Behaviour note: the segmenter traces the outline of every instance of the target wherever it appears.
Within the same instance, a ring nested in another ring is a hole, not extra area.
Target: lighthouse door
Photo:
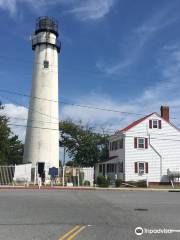
[[[41,178],[44,171],[45,163],[43,162],[38,162],[38,173],[40,176]]]

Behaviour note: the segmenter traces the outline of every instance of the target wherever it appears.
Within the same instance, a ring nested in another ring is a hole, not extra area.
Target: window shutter
[[[148,146],[148,138],[145,138],[145,147],[147,150]]]
[[[137,148],[137,138],[135,136],[134,141],[134,148]]]
[[[158,126],[160,130],[162,127],[162,123],[160,119],[158,122]]]
[[[146,162],[145,165],[145,171],[147,174],[149,169],[148,168],[148,162]]]
[[[134,165],[134,169],[135,173],[138,173],[138,169],[137,162],[135,162]]]
[[[149,120],[149,128],[152,129],[152,120]]]

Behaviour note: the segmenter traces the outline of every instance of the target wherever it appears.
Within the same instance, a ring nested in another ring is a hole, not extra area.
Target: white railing
[[[13,184],[13,180],[14,176],[15,166],[0,166],[0,185],[11,185]]]

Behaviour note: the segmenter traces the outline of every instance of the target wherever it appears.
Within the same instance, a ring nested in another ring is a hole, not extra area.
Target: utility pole
[[[64,152],[63,165],[63,188],[64,186],[64,181],[65,171],[65,167],[66,153],[66,147],[64,145]]]

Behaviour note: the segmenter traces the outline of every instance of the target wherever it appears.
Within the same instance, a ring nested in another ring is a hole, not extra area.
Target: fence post
[[[63,166],[63,188],[64,186],[64,180],[65,170],[65,166]]]

